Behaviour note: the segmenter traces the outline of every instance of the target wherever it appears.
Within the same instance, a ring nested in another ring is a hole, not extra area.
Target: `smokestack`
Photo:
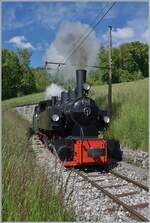
[[[82,89],[83,83],[87,82],[86,81],[86,70],[76,70],[76,85],[77,97],[82,97]]]

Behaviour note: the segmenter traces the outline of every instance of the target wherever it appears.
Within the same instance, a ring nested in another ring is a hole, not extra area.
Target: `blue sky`
[[[43,56],[46,50],[55,39],[61,24],[66,21],[73,22],[78,22],[91,25],[96,21],[97,15],[101,12],[102,8],[109,8],[111,3],[105,2],[42,2],[2,2],[2,44],[3,48],[8,48],[14,50],[18,47],[22,48],[26,48],[32,51],[31,64],[34,67],[43,65]],[[144,42],[148,42],[148,3],[140,2],[118,2],[100,24],[95,28],[96,37],[101,43],[106,44],[107,40],[107,29],[110,24],[113,28],[113,46],[117,46],[122,43],[138,40]]]

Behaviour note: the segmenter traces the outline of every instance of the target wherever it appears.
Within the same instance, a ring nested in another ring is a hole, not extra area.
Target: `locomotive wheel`
[[[109,139],[107,140],[109,155],[110,159],[118,161],[122,161],[122,151],[120,149],[120,145],[118,140],[113,139]]]
[[[61,161],[65,161],[67,158],[66,153],[67,155],[67,149],[65,145],[62,146],[61,145],[57,151],[57,153]]]

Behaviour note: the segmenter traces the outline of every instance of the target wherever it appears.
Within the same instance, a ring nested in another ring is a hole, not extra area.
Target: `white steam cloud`
[[[99,48],[99,42],[97,41],[95,31],[93,31],[89,25],[80,23],[80,22],[73,23],[69,22],[65,22],[63,23],[62,23],[54,41],[46,51],[44,58],[45,61],[60,62],[64,62],[68,56],[72,51],[82,40],[86,34],[90,31],[91,31],[91,33],[88,37],[81,45],[73,54],[74,55],[70,56],[66,66],[61,67],[58,78],[54,75],[56,75],[56,71],[57,65],[49,65],[48,67],[50,68],[48,72],[53,77],[67,80],[68,79],[74,79],[75,77],[75,70],[80,68],[85,69],[89,72],[90,68],[84,66],[85,64],[88,65],[96,65],[97,59],[97,55]],[[72,64],[76,64],[79,66],[68,66]]]
[[[65,90],[60,86],[57,85],[53,83],[51,85],[46,88],[45,95],[45,100],[51,99],[52,96],[56,96],[60,97],[61,96],[61,92]]]

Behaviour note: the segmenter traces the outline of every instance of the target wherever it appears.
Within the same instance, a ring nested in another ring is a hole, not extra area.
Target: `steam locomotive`
[[[64,166],[69,167],[73,166],[94,165],[103,165],[110,164],[113,160],[120,161],[122,158],[122,154],[119,146],[119,142],[105,138],[98,138],[100,132],[106,131],[109,125],[110,119],[106,111],[99,109],[94,100],[88,97],[88,93],[91,87],[86,83],[86,70],[76,70],[76,85],[75,89],[61,92],[61,97],[54,96],[49,100],[41,101],[35,108],[33,119],[33,130],[38,136],[40,140],[42,140],[53,153],[56,152],[60,160],[64,162]]]

